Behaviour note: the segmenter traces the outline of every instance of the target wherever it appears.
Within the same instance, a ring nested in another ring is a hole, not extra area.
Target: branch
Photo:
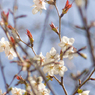
[[[55,78],[55,79],[62,87],[64,91],[65,95],[68,95],[63,83],[63,77],[61,77],[61,83],[54,75],[53,78]]]
[[[75,91],[73,94],[74,95],[76,94],[78,89],[82,87],[89,79],[90,81],[90,78],[95,71],[95,69],[94,69],[86,80],[80,85],[79,86]]]

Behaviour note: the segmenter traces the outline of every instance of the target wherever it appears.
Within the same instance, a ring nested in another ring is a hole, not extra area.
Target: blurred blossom
[[[12,91],[12,95],[24,95],[22,94],[26,92],[26,91],[22,89],[18,88],[12,88],[11,93]]]
[[[32,13],[35,14],[40,11],[40,13],[42,13],[42,9],[45,9],[46,10],[45,4],[46,4],[44,0],[33,0],[34,4],[32,7],[35,7],[32,9]]]
[[[41,51],[40,55],[33,56],[35,57],[33,59],[37,61],[38,65],[43,65],[43,64],[45,60],[45,58],[42,54],[42,53]]]
[[[14,58],[12,57],[17,57],[17,56],[11,45],[7,40],[6,42],[4,37],[2,37],[0,43],[0,52],[6,51],[5,52],[6,56],[8,56],[8,59],[11,60]]]
[[[76,5],[78,6],[82,6],[82,1],[84,0],[75,0]]]
[[[2,95],[2,90],[0,88],[0,95]]]
[[[41,76],[37,78],[36,77],[34,78],[30,76],[29,79],[30,82],[33,87],[34,91],[35,91],[36,95],[49,95],[50,91],[51,90],[47,89],[45,85],[44,84],[43,82],[42,84],[43,78]]]
[[[89,91],[90,93],[89,89],[88,91],[84,91],[81,93],[78,94],[80,95],[89,95]]]

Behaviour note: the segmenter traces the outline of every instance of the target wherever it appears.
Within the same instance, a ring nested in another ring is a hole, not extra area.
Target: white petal
[[[32,11],[33,14],[35,14],[39,11],[35,8],[33,8]]]

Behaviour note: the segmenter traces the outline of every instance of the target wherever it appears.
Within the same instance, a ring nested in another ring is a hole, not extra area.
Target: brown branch
[[[74,95],[76,94],[78,89],[82,87],[89,79],[90,81],[90,78],[95,71],[95,69],[94,69],[86,80],[82,83],[80,83],[82,84],[78,86],[78,87],[73,94]]]
[[[68,95],[63,83],[63,77],[61,77],[61,83],[54,75],[53,78],[55,78],[55,79],[62,87],[64,91],[65,95]]]
[[[86,32],[88,40],[88,42],[90,49],[91,54],[93,62],[94,67],[95,65],[95,58],[93,45],[91,39],[90,33],[87,23],[87,18],[83,16],[83,15],[82,11],[80,7],[78,7],[82,21],[84,25]]]

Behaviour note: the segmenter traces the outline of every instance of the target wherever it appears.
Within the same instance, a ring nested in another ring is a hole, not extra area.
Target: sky
[[[58,28],[58,16],[56,11],[54,7],[52,5],[47,11],[43,10],[42,14],[38,13],[34,15],[32,13],[32,7],[29,7],[33,5],[33,1],[31,0],[17,0],[18,10],[17,10],[15,15],[17,16],[22,15],[27,15],[27,17],[23,18],[17,20],[17,30],[18,30],[21,37],[25,42],[28,42],[28,38],[26,34],[26,29],[29,29],[31,32],[33,36],[34,40],[34,48],[36,52],[40,49],[38,47],[39,45],[44,26],[44,23],[46,23],[46,24],[45,35],[41,50],[40,52],[42,52],[45,57],[46,53],[50,51],[52,47],[54,47],[56,48],[58,52],[60,52],[60,48],[58,45],[59,41],[58,37],[51,29],[49,25],[52,21]],[[88,68],[91,66],[92,66],[91,56],[89,52],[89,47],[86,36],[86,32],[82,30],[75,28],[75,24],[76,25],[82,26],[82,22],[77,8],[75,3],[73,3],[73,5],[71,9],[68,12],[62,19],[62,27],[61,25],[62,35],[60,36],[67,36],[68,38],[72,38],[72,36],[75,40],[74,47],[76,47],[78,49],[82,47],[87,46],[87,49],[82,52],[86,54],[87,54],[88,57],[87,60],[86,60],[79,56],[70,61],[66,59],[64,60],[65,62],[66,67],[67,65],[68,70],[64,76],[64,83],[68,91],[68,95],[71,95],[74,85],[75,85],[73,80],[70,77],[70,73],[72,73],[76,74],[79,72],[80,72],[86,68]],[[6,57],[3,51],[0,55],[3,66],[5,66],[4,70],[7,80],[8,83],[10,83],[12,79],[13,76],[17,73],[20,68],[17,67],[17,64],[13,63],[14,64],[10,63],[10,60],[8,60],[7,55]],[[95,11],[94,13],[95,0],[88,0],[89,4],[88,2],[87,14],[83,14],[87,16],[88,20],[88,25],[89,25],[91,21],[95,21]],[[13,10],[13,8],[14,0],[0,0],[1,9],[0,12],[0,14],[3,9],[6,13],[9,9]],[[52,84],[53,88],[56,92],[57,95],[61,95],[58,93],[63,93],[62,89],[55,80],[53,82],[49,82]],[[58,8],[60,13],[62,12],[62,8],[64,7],[66,0],[59,0],[57,3]],[[2,78],[1,71],[0,72],[0,89],[4,90],[2,91],[4,92],[5,90],[4,83]],[[84,86],[84,89],[92,89],[92,91],[91,95],[93,95],[94,90],[91,88],[95,87],[95,85],[89,86],[85,85],[87,86]],[[9,23],[14,26],[13,22],[13,18],[11,14],[9,14]],[[2,29],[0,27],[0,39],[3,37],[5,37],[5,35]],[[27,49],[31,56],[34,56],[31,50],[29,48]],[[18,47],[18,51],[21,55],[22,56],[24,55],[20,49]],[[91,33],[95,35],[93,31],[95,31],[95,28],[91,28]],[[49,9],[49,17],[47,18],[46,17],[47,12]],[[21,73],[24,78],[25,76],[26,72],[22,72],[24,73]],[[15,80],[12,85],[13,87],[17,80],[16,80]],[[45,22],[45,19],[49,19],[46,21],[48,22]],[[72,0],[68,0],[70,1],[71,4],[72,2]],[[25,47],[24,43],[23,45],[22,43],[23,47]],[[49,8],[47,4],[46,6],[48,8]],[[83,6],[82,9],[84,9]],[[93,84],[93,82],[90,83]],[[1,16],[0,19],[1,21]],[[7,41],[7,38],[6,39]],[[59,79],[59,76],[58,77]]]

